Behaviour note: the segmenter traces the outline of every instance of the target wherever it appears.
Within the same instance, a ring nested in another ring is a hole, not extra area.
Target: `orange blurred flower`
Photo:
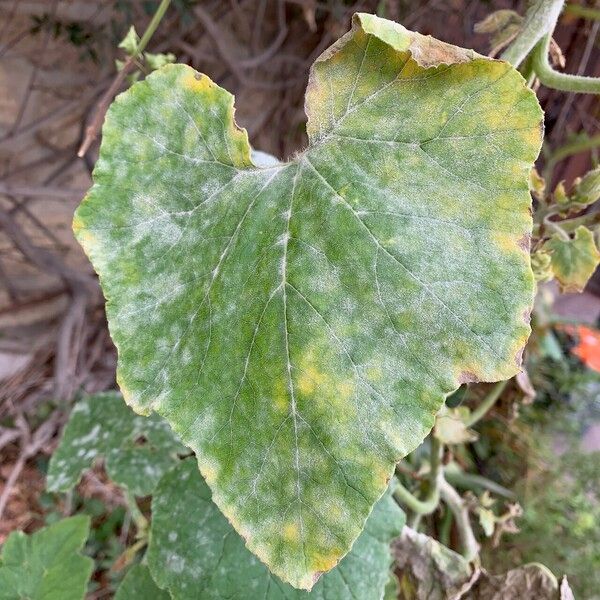
[[[594,370],[600,372],[600,331],[583,325],[573,326],[568,325],[561,328],[570,335],[576,338],[578,343],[570,351],[581,360],[585,365]]]

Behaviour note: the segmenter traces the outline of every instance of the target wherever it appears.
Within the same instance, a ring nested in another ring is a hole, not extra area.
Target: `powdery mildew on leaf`
[[[211,500],[211,491],[199,474],[194,459],[188,459],[166,474],[158,485],[152,506],[152,525],[148,557],[148,564],[155,581],[170,593],[174,600],[227,600],[233,598],[258,598],[266,600],[338,600],[342,598],[358,598],[362,600],[381,600],[388,580],[392,561],[390,542],[399,535],[404,524],[404,514],[394,501],[389,490],[376,504],[361,534],[350,552],[337,567],[323,576],[310,592],[294,589],[274,575],[246,548],[244,542]]]
[[[47,478],[47,488],[51,491],[69,491],[78,483],[83,472],[91,467],[96,460],[104,459],[107,473],[114,482],[127,488],[133,493],[142,496],[151,494],[160,478],[178,459],[178,453],[186,452],[186,448],[178,441],[167,423],[156,414],[146,418],[136,414],[124,404],[121,394],[117,392],[106,392],[83,397],[74,407],[59,444],[50,461]]]
[[[196,452],[200,469],[213,492],[213,499],[254,552],[276,574],[296,587],[308,588],[348,552],[401,457],[415,448],[429,431],[445,396],[464,381],[506,379],[519,371],[520,351],[528,337],[533,288],[527,242],[531,227],[528,171],[540,148],[541,111],[533,94],[510,65],[409,32],[399,25],[368,15],[356,14],[352,30],[313,64],[306,99],[310,146],[290,162],[261,169],[252,165],[246,132],[234,125],[232,96],[186,65],[163,67],[116,99],[107,116],[94,186],[76,213],[74,229],[100,276],[107,303],[110,332],[119,350],[118,380],[127,402],[139,412],[158,411]]]

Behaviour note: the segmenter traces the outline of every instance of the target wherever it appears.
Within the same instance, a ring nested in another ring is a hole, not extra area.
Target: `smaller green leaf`
[[[565,188],[564,181],[560,181],[557,185],[553,193],[554,200],[557,204],[562,205],[568,204],[570,200],[567,193]]]
[[[531,192],[538,201],[542,201],[545,196],[546,183],[544,178],[540,175],[535,167],[531,169],[529,177],[529,187]]]
[[[133,25],[132,25],[123,40],[119,43],[118,47],[123,49],[129,56],[133,56],[137,53],[138,47],[140,40]]]
[[[459,444],[472,442],[478,439],[477,433],[471,429],[468,428],[467,423],[471,412],[467,406],[460,406],[456,408],[450,408],[443,406],[436,418],[436,422],[434,432],[435,437],[445,444]]]
[[[170,600],[170,595],[166,592],[158,588],[151,576],[147,566],[138,564],[133,566],[128,572],[118,588],[114,600]]]
[[[478,514],[479,522],[484,532],[487,537],[492,537],[495,527],[496,518],[492,510],[482,507],[478,507]]]
[[[0,600],[83,600],[86,590],[86,586],[93,568],[93,560],[79,553],[83,547],[89,532],[90,518],[80,515],[59,521],[30,535],[17,531],[11,533],[4,544],[0,558]]]
[[[558,236],[552,237],[545,245],[551,253],[551,265],[556,278],[565,292],[579,292],[583,290],[587,282],[600,262],[600,253],[596,247],[592,232],[584,226],[580,226],[575,231],[574,239],[565,240]]]
[[[185,452],[185,448],[176,438],[166,421],[155,415],[144,417],[137,415],[123,402],[122,395],[116,391],[84,397],[77,403],[65,428],[61,442],[50,460],[46,485],[49,491],[68,491],[77,484],[83,471],[91,467],[96,459],[104,456],[108,475],[114,482],[127,488],[135,494],[142,496],[150,494],[160,478],[178,459],[178,453]]]
[[[540,355],[545,358],[550,358],[558,362],[563,361],[565,358],[560,344],[556,336],[550,330],[544,335],[542,336],[539,343],[540,351]]]
[[[152,70],[156,70],[168,64],[173,64],[176,60],[176,56],[171,53],[158,53],[154,54],[146,52],[144,56],[147,66]]]
[[[259,598],[267,600],[299,600],[303,599],[336,600],[343,598],[359,598],[363,600],[378,600],[382,598],[389,578],[391,561],[390,542],[399,535],[404,524],[404,514],[393,500],[389,489],[375,506],[353,548],[334,569],[322,576],[310,592],[295,589],[275,576],[246,547],[242,539],[212,501],[210,490],[200,474],[195,460],[189,459],[183,461],[164,476],[157,488],[153,500],[151,538],[147,556],[150,570],[157,583],[168,590],[174,600],[223,600],[231,598]],[[298,532],[290,528],[283,535],[297,536]]]
[[[591,170],[580,179],[575,182],[574,191],[572,198],[572,200],[580,204],[589,205],[595,203],[600,197],[600,166],[595,169]]]

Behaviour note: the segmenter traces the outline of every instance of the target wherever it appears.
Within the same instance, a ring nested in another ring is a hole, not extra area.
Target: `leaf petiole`
[[[430,483],[430,489],[425,499],[420,500],[397,480],[393,495],[395,499],[398,503],[407,507],[415,513],[422,516],[430,514],[435,511],[439,504],[440,496],[440,484],[443,474],[441,467],[442,447],[440,442],[435,436],[431,436],[431,468],[429,477]]]
[[[557,21],[564,4],[564,0],[538,0],[532,2],[525,16],[523,27],[515,39],[507,49],[503,53],[500,58],[510,63],[516,68],[524,61],[544,35],[551,35],[554,30]]]
[[[532,55],[532,62],[533,68],[541,83],[547,87],[563,91],[581,93],[600,94],[600,78],[561,73],[553,69],[548,60],[548,56],[550,40],[550,34],[546,34],[538,43],[533,50]]]
[[[146,536],[146,533],[148,529],[148,521],[139,508],[134,495],[127,489],[125,492],[126,501],[133,520],[137,528],[137,537],[143,540]]]
[[[506,387],[509,380],[507,380],[496,383],[492,389],[488,394],[471,414],[466,424],[467,427],[471,427],[484,417],[487,412],[489,411],[499,398]]]

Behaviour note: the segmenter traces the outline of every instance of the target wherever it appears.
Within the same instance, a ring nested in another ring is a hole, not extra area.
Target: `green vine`
[[[533,64],[533,68],[540,82],[547,87],[568,92],[572,92],[596,94],[600,94],[600,78],[596,78],[562,73],[555,71],[550,64],[548,60],[549,47],[551,36],[547,33],[535,47],[532,54]]]

